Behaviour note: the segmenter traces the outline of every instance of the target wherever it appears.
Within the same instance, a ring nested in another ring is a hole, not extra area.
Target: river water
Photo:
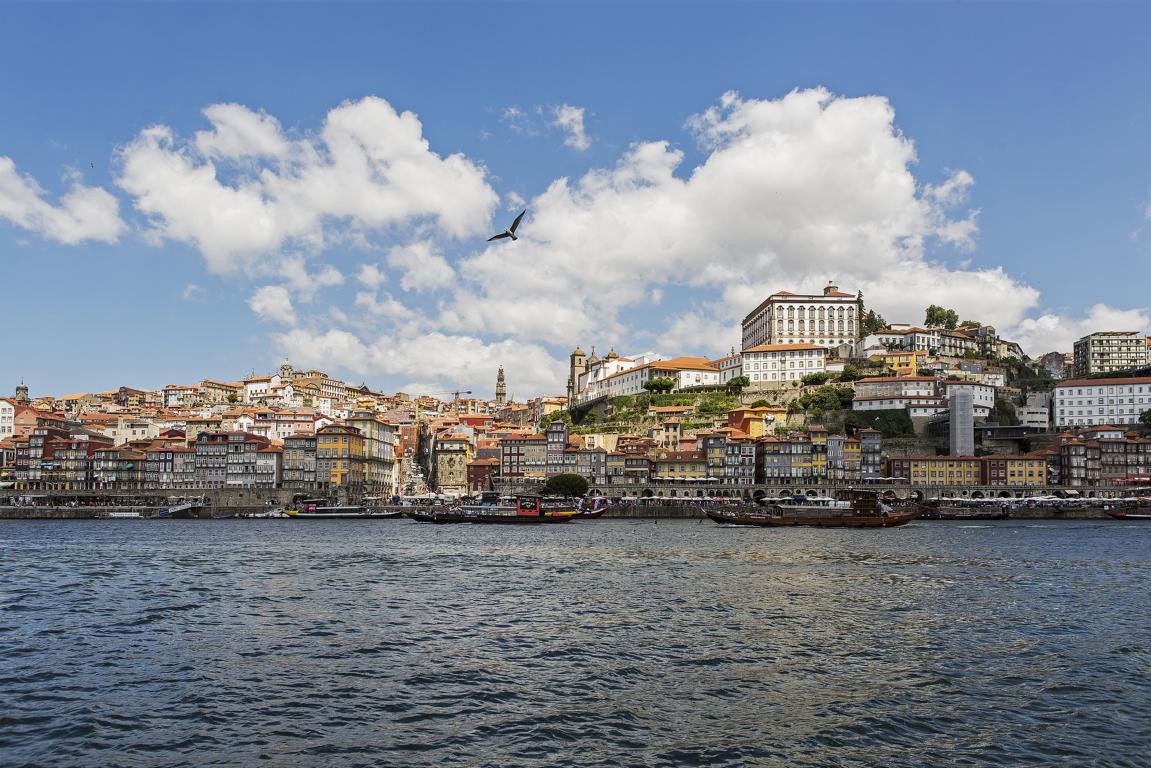
[[[0,766],[681,766],[1151,766],[1151,525],[1114,522],[916,522],[903,528],[859,531],[727,528],[709,522],[601,520],[542,527],[435,526],[405,521],[0,521]]]

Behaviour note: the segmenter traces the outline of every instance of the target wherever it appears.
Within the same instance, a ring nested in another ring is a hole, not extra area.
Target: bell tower
[[[503,405],[506,401],[506,386],[504,370],[501,365],[498,370],[495,388],[495,400],[498,405]]]

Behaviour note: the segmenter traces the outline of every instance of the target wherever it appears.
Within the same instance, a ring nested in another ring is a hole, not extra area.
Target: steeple
[[[501,365],[498,370],[495,391],[495,397],[497,404],[502,405],[506,402],[506,385],[504,371],[503,367]]]
[[[30,402],[29,391],[28,385],[27,387],[22,380],[20,384],[16,387],[15,396],[16,402],[22,403],[26,403]]]

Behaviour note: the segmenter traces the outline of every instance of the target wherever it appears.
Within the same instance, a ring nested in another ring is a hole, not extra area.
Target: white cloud
[[[682,169],[684,154],[663,140],[633,145],[613,167],[592,170],[577,180],[559,179],[529,203],[534,216],[513,248],[491,246],[460,264],[459,272],[468,282],[440,318],[443,328],[567,344],[619,337],[621,310],[649,301],[653,291],[673,285],[687,286],[701,297],[697,321],[728,329],[767,295],[777,290],[819,290],[830,277],[847,290],[862,289],[868,301],[887,313],[920,313],[930,297],[986,322],[1010,326],[1036,304],[1038,294],[999,269],[950,266],[927,261],[925,248],[932,240],[970,248],[977,230],[974,212],[949,213],[965,198],[973,180],[964,170],[951,173],[936,185],[922,185],[911,172],[916,159],[914,144],[895,128],[892,106],[883,97],[839,98],[822,89],[796,91],[776,100],[745,100],[732,93],[688,123],[710,152],[700,166]],[[717,352],[726,352],[731,341],[716,338]],[[719,295],[726,300],[705,306],[706,298]],[[679,334],[686,341],[693,335],[682,325]]]
[[[403,290],[420,292],[430,290],[453,288],[456,276],[454,271],[444,258],[438,252],[434,243],[426,240],[394,247],[388,253],[387,261],[389,266],[402,272],[400,284]]]
[[[287,140],[275,119],[237,104],[213,105],[203,110],[214,130],[198,133],[193,141],[183,141],[164,125],[144,129],[122,152],[122,172],[116,183],[135,198],[136,209],[149,217],[154,237],[186,242],[201,250],[211,270],[224,273],[290,246],[319,250],[327,243],[368,231],[383,231],[420,221],[434,221],[441,236],[458,238],[485,232],[498,198],[485,179],[485,170],[459,153],[443,157],[431,151],[418,118],[411,112],[399,113],[383,99],[371,97],[343,104],[329,112],[318,138]]]
[[[305,261],[302,257],[295,256],[280,259],[271,266],[269,272],[287,280],[287,284],[296,294],[301,301],[308,303],[313,300],[318,290],[325,287],[340,285],[346,281],[340,272],[330,265],[320,264],[318,271],[309,271]]]
[[[512,191],[507,193],[506,196],[507,204],[505,209],[509,212],[513,212],[521,210],[524,208],[526,202],[524,198],[516,192]]]
[[[1012,338],[1020,343],[1028,354],[1035,356],[1051,351],[1070,352],[1076,340],[1091,333],[1101,331],[1136,331],[1151,335],[1151,308],[1119,309],[1102,304],[1096,304],[1089,308],[1084,316],[1077,318],[1052,312],[1044,313],[1037,317],[1023,319],[1012,331]]]
[[[265,286],[258,289],[249,300],[249,305],[252,310],[263,319],[275,321],[289,325],[295,325],[296,315],[291,299],[289,291],[285,286]]]
[[[125,227],[118,214],[118,201],[104,189],[86,186],[73,178],[70,190],[54,205],[44,200],[45,193],[31,176],[22,176],[17,172],[14,161],[8,157],[0,156],[0,219],[6,219],[16,226],[35,232],[46,238],[70,245],[90,240],[112,243],[117,241]]]
[[[382,285],[386,280],[385,274],[377,265],[371,264],[362,264],[357,274],[357,280],[366,287],[374,289]]]
[[[263,156],[282,157],[288,154],[291,146],[282,134],[279,122],[274,118],[262,112],[257,113],[241,105],[232,103],[208,105],[202,112],[213,125],[213,130],[196,132],[194,143],[199,152],[206,157],[229,158],[258,157]]]
[[[563,144],[579,151],[586,151],[590,146],[591,142],[585,131],[584,118],[586,109],[566,104],[562,104],[553,108],[554,119],[551,124],[568,133]]]
[[[488,342],[474,336],[433,333],[381,338],[371,343],[341,328],[318,332],[298,328],[275,336],[279,348],[291,359],[304,367],[319,366],[337,367],[361,376],[372,374],[404,377],[424,381],[434,381],[446,389],[450,386],[481,386],[483,382],[494,381],[496,367],[502,364],[513,378],[517,392],[562,392],[566,374],[563,361],[553,357],[541,346],[510,341]]]
[[[188,283],[185,288],[182,295],[185,301],[196,302],[201,302],[205,300],[206,296],[206,290],[201,286],[194,283]]]

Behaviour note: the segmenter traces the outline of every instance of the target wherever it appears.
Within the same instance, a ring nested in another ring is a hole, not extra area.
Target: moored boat
[[[308,498],[295,500],[293,505],[285,510],[286,514],[293,519],[383,519],[399,517],[399,515],[389,512],[373,510],[363,505],[356,505],[350,504],[342,505],[335,503],[331,499],[321,498]]]
[[[417,521],[443,524],[450,523],[504,524],[542,524],[567,523],[573,519],[575,512],[574,508],[567,504],[564,508],[546,508],[539,496],[520,495],[507,500],[503,499],[493,503],[464,504],[448,509],[413,509],[408,512],[408,516]]]
[[[205,505],[203,497],[171,497],[168,506],[156,509],[149,516],[154,519],[191,519],[200,517]]]
[[[942,498],[919,504],[920,518],[932,520],[1001,520],[1010,518],[1010,510],[1007,502],[997,499],[964,499]]]
[[[880,499],[877,491],[851,489],[840,493],[840,497],[835,499],[802,499],[769,503],[762,506],[739,506],[709,510],[706,515],[718,524],[767,527],[794,527],[883,528],[904,525],[919,516],[919,509],[914,506],[900,508],[897,504]]]

